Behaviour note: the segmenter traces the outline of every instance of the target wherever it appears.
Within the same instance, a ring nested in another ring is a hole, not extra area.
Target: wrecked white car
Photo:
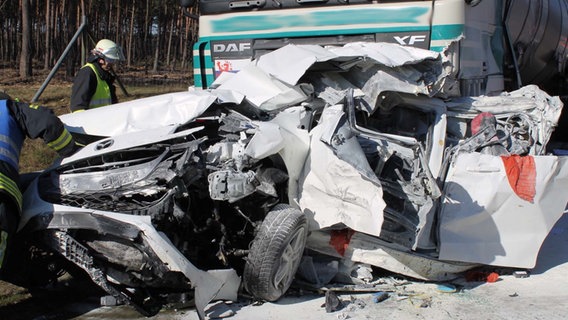
[[[444,61],[438,53],[394,45],[353,43],[342,47],[288,46],[265,55],[236,74],[223,74],[208,91],[190,91],[147,98],[61,117],[77,138],[92,141],[85,148],[40,174],[27,188],[22,233],[38,235],[40,244],[89,273],[92,280],[121,302],[129,303],[150,316],[176,294],[182,298],[194,290],[199,314],[212,299],[236,299],[241,276],[246,291],[260,299],[276,300],[288,289],[304,254],[321,253],[344,262],[368,264],[420,279],[443,280],[479,264],[529,268],[534,266],[539,247],[566,206],[567,166],[565,157],[552,155],[546,147],[562,109],[562,102],[531,85],[497,97],[447,98],[452,86],[444,71]]]
[[[284,134],[277,122],[287,118],[303,121],[305,114],[291,110],[267,122],[252,121],[230,107],[210,106],[209,96],[181,93],[135,101],[134,105],[147,103],[155,109],[163,106],[173,114],[180,105],[182,113],[192,108],[191,120],[182,125],[174,125],[119,134],[92,142],[75,154],[41,173],[29,186],[25,194],[27,204],[20,233],[33,235],[39,248],[60,254],[50,263],[52,269],[62,265],[59,256],[83,270],[118,303],[128,303],[147,316],[155,315],[167,302],[195,301],[201,316],[207,303],[214,298],[236,300],[241,278],[247,291],[258,299],[273,301],[283,295],[290,285],[300,262],[308,233],[307,220],[301,211],[288,204],[288,177],[285,162],[287,152],[297,153],[299,149],[289,150],[297,141],[293,133]],[[78,139],[92,139],[95,137],[78,134]],[[176,113],[176,121],[184,117]]]

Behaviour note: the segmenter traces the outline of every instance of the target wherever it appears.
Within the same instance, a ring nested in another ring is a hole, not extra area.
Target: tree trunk
[[[120,45],[121,41],[120,36],[122,34],[121,31],[120,33],[122,24],[121,23],[121,4],[120,0],[117,0],[117,10],[115,27],[115,29],[116,27],[114,40],[117,45]]]
[[[31,49],[32,44],[31,31],[30,3],[30,0],[21,0],[22,12],[22,32],[20,58],[19,73],[21,78],[26,79],[30,78],[32,76]]]
[[[58,57],[62,54],[78,28],[79,25],[78,10],[79,12],[78,5],[79,7],[78,0],[68,0],[67,5],[62,12],[67,18],[67,29],[64,35],[63,41],[56,52]],[[76,46],[72,46],[69,51],[66,59],[67,63],[65,65],[66,77],[71,78],[75,75],[75,65],[78,59],[77,50]]]
[[[152,71],[153,73],[157,73],[158,69],[158,64],[160,48],[160,34],[158,31],[158,34],[156,38],[156,42],[154,55],[154,59]]]
[[[181,67],[182,71],[186,67],[186,63],[189,47],[189,43],[188,38],[189,40],[190,23],[189,18],[185,17],[184,16],[185,26],[185,30],[183,34],[180,34],[180,47],[182,48]]]
[[[168,39],[166,53],[167,51],[166,60],[166,65],[169,66],[170,66],[171,60],[170,62],[171,53],[172,41],[174,30],[174,19],[170,19],[171,22],[170,22]],[[167,13],[167,8],[166,11]]]
[[[132,6],[132,11],[128,38],[127,59],[127,65],[130,69],[131,65],[131,60],[132,46],[132,42],[134,30],[134,24],[136,4],[136,0],[134,0]]]
[[[50,16],[51,10],[51,1],[49,0],[47,1],[46,2],[45,31],[45,41],[44,60],[44,64],[43,69],[45,70],[49,70],[50,66],[50,49],[51,45],[50,41],[51,35],[51,14]]]
[[[150,21],[150,0],[146,0],[146,7],[144,25],[144,33],[143,50],[143,54],[146,55],[149,53],[149,48],[147,44],[148,44],[148,36],[150,25],[149,27]]]

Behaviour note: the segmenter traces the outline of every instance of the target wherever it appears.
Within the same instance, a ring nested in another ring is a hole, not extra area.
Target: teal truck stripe
[[[262,33],[253,33],[255,34],[246,33],[229,35],[211,36],[205,36],[199,37],[201,41],[225,40],[246,39],[256,39],[285,38],[287,37],[292,38],[306,37],[329,36],[360,34],[367,34],[387,32],[399,32],[422,31],[429,31],[429,25],[425,25],[423,26],[391,27],[356,28],[348,29],[334,29],[310,31],[309,30],[299,31],[278,32]]]
[[[198,42],[194,44],[193,49],[193,70],[194,70],[193,74],[194,86],[198,88],[199,88],[203,87],[203,83],[201,77],[201,62],[199,52],[199,48],[202,42]],[[210,59],[210,57],[207,58]]]
[[[432,26],[431,35],[431,41],[438,41],[442,40],[450,41],[458,39],[464,32],[464,24],[455,24],[453,25],[436,25]],[[438,52],[442,52],[446,46],[431,46],[430,50]]]
[[[292,13],[282,12],[276,13],[272,12],[265,14],[245,15],[229,17],[222,20],[210,20],[210,26],[213,33],[231,33],[275,30],[285,28],[300,28],[331,27],[355,25],[382,24],[416,24],[424,20],[424,16],[430,12],[429,7],[389,8],[372,8],[366,7],[362,9],[353,8],[351,9],[347,8],[339,10],[313,12],[307,11],[299,15],[297,11]]]
[[[205,81],[207,86],[211,84],[214,80],[213,69],[213,62],[210,53],[210,42],[202,40],[194,44],[193,48],[193,52],[194,82],[194,87],[203,87],[204,84],[202,80],[203,75],[200,71],[205,70]],[[200,48],[203,48],[205,52],[200,56]]]
[[[454,25],[433,25],[431,33],[431,40],[452,40],[456,39],[463,34],[464,30],[464,24],[456,24]]]
[[[274,32],[263,34],[247,34],[249,33],[227,36],[204,36],[200,38],[201,42],[205,42],[217,40],[255,39],[259,38],[263,39],[293,37],[310,37],[334,35],[365,34],[379,33],[396,32],[423,31],[428,31],[430,26],[417,26],[415,27],[383,27],[356,29],[350,29],[346,30],[342,29],[337,29],[320,31],[281,32],[283,33]],[[431,36],[431,40],[446,40],[450,41],[455,40],[463,33],[464,28],[464,24],[456,24],[454,25],[440,25],[432,27]]]

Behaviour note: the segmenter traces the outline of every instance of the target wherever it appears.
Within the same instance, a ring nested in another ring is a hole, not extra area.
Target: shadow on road
[[[545,240],[540,250],[535,268],[530,272],[534,274],[540,274],[545,272],[548,270],[568,262],[568,213],[565,213],[556,223]]]
[[[91,282],[85,279],[67,279],[52,286],[44,288],[29,290],[31,297],[20,301],[16,303],[0,307],[0,319],[20,320],[39,319],[73,319],[78,316],[100,307],[100,297],[103,293],[98,287]]]

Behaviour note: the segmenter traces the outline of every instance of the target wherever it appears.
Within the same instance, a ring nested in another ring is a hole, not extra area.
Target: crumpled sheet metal
[[[477,264],[439,260],[435,258],[417,254],[413,252],[391,248],[388,243],[378,238],[358,232],[353,232],[349,238],[344,240],[343,249],[339,250],[330,244],[336,242],[333,238],[337,235],[328,230],[319,230],[311,232],[306,244],[306,248],[329,256],[344,260],[369,264],[399,274],[418,279],[433,281],[447,281],[457,278],[459,274],[474,267],[478,266]]]
[[[315,64],[325,62],[334,66],[335,72],[346,71],[344,80],[336,90],[343,90],[353,87],[361,89],[368,101],[369,111],[373,110],[381,91],[396,91],[433,96],[440,91],[446,77],[443,66],[443,57],[437,52],[387,43],[351,43],[341,47],[323,47],[315,45],[288,45],[260,57],[236,74],[227,74],[213,84],[214,90],[234,90],[244,95],[246,100],[263,110],[272,111],[296,104],[307,99],[306,87],[302,87],[301,79]]]
[[[345,70],[355,65],[370,59],[374,61],[373,63],[390,68],[421,64],[427,60],[441,60],[440,54],[436,52],[412,47],[388,43],[377,43],[357,42],[355,43],[348,43],[341,47],[331,46],[325,48],[315,45],[295,45],[291,44],[262,56],[258,59],[257,66],[269,74],[291,85],[295,85],[309,68],[317,62],[334,61]]]
[[[531,132],[529,132],[534,142],[528,152],[533,155],[543,154],[543,153],[553,131],[558,122],[563,106],[562,102],[558,96],[551,96],[534,85],[528,85],[517,90],[510,92],[505,92],[498,96],[486,96],[455,98],[447,102],[448,110],[448,118],[455,117],[467,117],[472,118],[482,112],[488,112],[497,116],[501,119],[520,115],[530,121]]]
[[[168,126],[182,124],[191,120],[203,113],[208,107],[216,101],[217,97],[206,91],[188,90],[189,91],[171,93],[144,98],[125,102],[75,113],[61,115],[60,118],[70,132],[81,133],[106,137],[147,130]]]
[[[300,87],[288,84],[276,78],[271,76],[253,64],[249,64],[236,74],[228,73],[223,73],[224,77],[215,81],[212,86],[216,89],[211,90],[215,94],[216,90],[231,91],[236,92],[243,95],[247,101],[259,109],[267,111],[271,111],[290,106],[305,101],[308,97],[301,89]]]
[[[382,198],[382,190],[379,182],[362,178],[358,166],[368,166],[361,148],[353,138],[343,143],[351,143],[351,154],[350,163],[337,157],[332,149],[322,140],[329,132],[335,130],[336,118],[329,117],[330,126],[324,121],[310,132],[311,136],[310,150],[300,177],[299,205],[308,216],[311,230],[315,230],[341,224],[356,230],[376,236],[380,235],[383,219],[382,213],[386,205]],[[368,171],[372,172],[369,167]]]
[[[534,266],[541,244],[563,212],[568,199],[564,191],[568,189],[568,170],[566,158],[548,155],[533,156],[536,167],[535,191],[532,203],[519,195],[511,185],[501,157],[473,152],[460,151],[450,164],[440,216],[440,260],[513,267],[530,268]],[[372,191],[375,186],[367,176],[363,161],[354,160],[361,152],[356,148],[349,148],[350,159],[342,159],[335,145],[342,118],[328,115],[337,106],[332,106],[324,111],[319,125],[311,131],[312,141],[310,157],[306,163],[300,196],[300,204],[312,221],[311,229],[344,226],[380,239],[380,230],[373,231],[373,223],[381,222],[384,203],[380,195],[377,200],[378,209],[372,209],[373,195],[383,191],[380,187]],[[449,121],[457,115],[462,116],[467,113],[478,114],[481,110],[494,112],[500,116],[522,113],[534,120],[532,126],[542,140],[534,140],[546,142],[556,123],[563,104],[555,97],[550,97],[536,87],[528,86],[514,92],[506,93],[499,97],[476,97],[460,99],[448,103]],[[356,171],[348,176],[342,176],[336,173],[334,162],[339,162],[345,166],[341,173]],[[362,199],[353,198],[346,202],[342,197],[352,192],[361,192]],[[357,180],[368,185],[370,189],[358,190]],[[423,263],[409,258],[407,267],[414,270],[413,263]],[[406,270],[395,266],[393,271],[405,274]],[[353,250],[364,244],[353,242]],[[361,216],[370,218],[358,221]],[[366,259],[357,261],[372,263]],[[501,102],[505,110],[499,109]],[[371,195],[364,194],[371,190]],[[535,152],[542,153],[543,149]]]

